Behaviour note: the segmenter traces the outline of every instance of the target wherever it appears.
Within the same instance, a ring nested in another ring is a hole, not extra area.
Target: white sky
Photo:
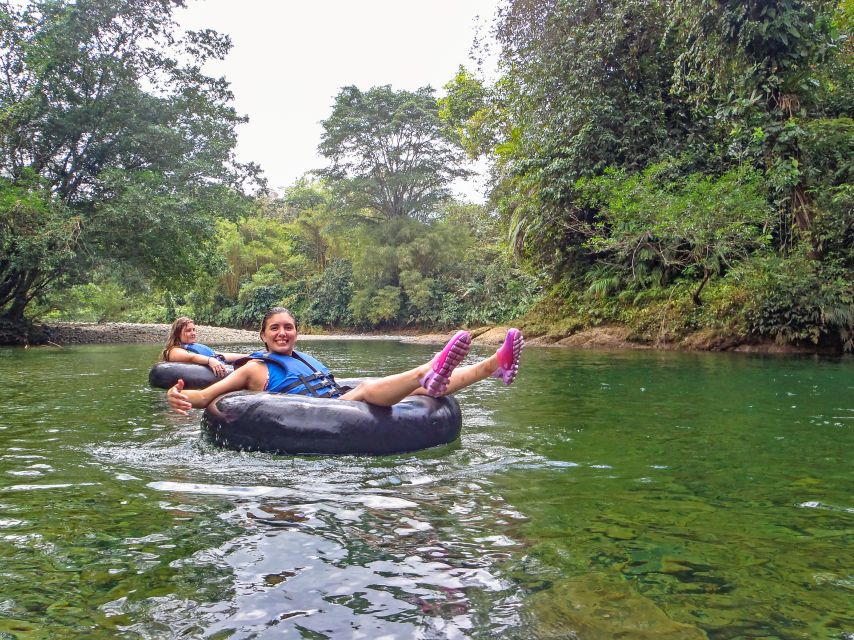
[[[443,85],[450,81],[461,63],[473,70],[476,66],[469,56],[476,33],[483,38],[489,35],[498,0],[209,0],[189,0],[187,9],[175,12],[180,24],[191,29],[210,28],[230,36],[234,47],[225,60],[206,67],[208,74],[225,76],[231,84],[238,113],[249,116],[249,123],[239,127],[238,160],[259,162],[272,188],[280,192],[309,170],[323,167],[326,161],[316,153],[322,130],[319,123],[330,115],[334,97],[343,86],[354,85],[362,89],[389,84],[395,89],[412,90],[429,84],[441,94]],[[483,200],[481,180],[456,186],[458,195],[475,203]]]

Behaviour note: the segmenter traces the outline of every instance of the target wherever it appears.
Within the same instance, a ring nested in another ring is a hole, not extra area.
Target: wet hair
[[[293,319],[295,328],[298,329],[298,321],[292,312],[288,309],[284,307],[271,307],[265,314],[262,319],[261,327],[259,332],[262,342],[269,351],[269,347],[263,339],[263,334],[266,328],[269,319],[276,314],[284,313],[288,315]]]
[[[164,349],[161,354],[161,361],[168,361],[168,355],[172,348],[180,347],[182,343],[180,339],[181,334],[186,325],[193,322],[192,318],[182,316],[175,319],[171,326],[168,338]]]

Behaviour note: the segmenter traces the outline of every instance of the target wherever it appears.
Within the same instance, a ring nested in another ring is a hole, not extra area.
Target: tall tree
[[[454,179],[471,175],[464,165],[464,154],[439,118],[437,102],[432,88],[424,87],[414,92],[394,90],[387,85],[363,91],[354,86],[344,87],[336,97],[331,116],[322,122],[324,130],[319,150],[332,164],[323,172],[332,188],[354,209],[368,209],[382,219],[388,220],[409,217],[424,221],[434,215],[438,205],[450,198],[449,185]]]
[[[575,184],[579,178],[598,175],[610,166],[634,171],[684,148],[688,137],[686,109],[672,98],[670,87],[675,54],[662,19],[668,0],[618,0],[610,3],[597,0],[509,0],[501,9],[496,33],[502,48],[501,66],[506,73],[496,87],[494,99],[503,105],[495,114],[506,119],[497,147],[496,188],[494,195],[512,230],[516,248],[557,275],[585,261],[584,241],[594,213],[577,204]]]
[[[804,125],[821,112],[829,117],[850,116],[850,86],[847,91],[849,102],[828,113],[826,91],[820,89],[827,61],[839,52],[848,36],[834,31],[832,18],[838,2],[825,0],[788,0],[777,2],[762,0],[702,0],[675,2],[674,23],[687,42],[677,61],[676,86],[705,108],[714,110],[721,123],[732,131],[730,142],[732,148],[764,165],[769,182],[776,186],[778,204],[782,206],[781,243],[788,243],[788,230],[793,226],[802,234],[811,230],[815,211],[809,202],[803,164],[805,147],[816,133]]]
[[[180,33],[171,15],[174,7],[184,5],[181,0],[36,0],[25,5],[7,1],[0,2],[0,215],[0,319],[12,326],[21,324],[26,307],[33,298],[61,280],[83,277],[95,263],[112,262],[118,272],[140,274],[162,283],[189,276],[214,231],[213,219],[239,204],[241,189],[257,180],[257,167],[234,162],[235,126],[243,121],[230,105],[232,97],[226,81],[205,76],[199,69],[206,58],[223,56],[231,46],[228,38],[209,31]],[[50,229],[43,241],[30,241],[42,229]]]

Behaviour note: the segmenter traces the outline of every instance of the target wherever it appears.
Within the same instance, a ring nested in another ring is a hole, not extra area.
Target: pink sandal
[[[504,343],[496,353],[498,358],[499,366],[491,377],[501,378],[506,385],[511,384],[515,379],[518,373],[520,357],[525,343],[522,333],[517,328],[510,328],[506,336]]]
[[[437,397],[445,393],[453,370],[466,356],[470,348],[471,338],[468,332],[463,330],[456,333],[433,361],[431,370],[421,378],[420,383],[430,396]]]

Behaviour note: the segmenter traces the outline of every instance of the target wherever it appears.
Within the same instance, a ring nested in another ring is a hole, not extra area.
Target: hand
[[[221,378],[225,376],[226,372],[225,367],[221,361],[214,357],[209,357],[208,361],[208,365],[216,376]]]
[[[183,379],[179,379],[176,384],[167,391],[167,400],[170,406],[175,412],[186,415],[192,406],[187,395],[183,394],[184,384]]]

